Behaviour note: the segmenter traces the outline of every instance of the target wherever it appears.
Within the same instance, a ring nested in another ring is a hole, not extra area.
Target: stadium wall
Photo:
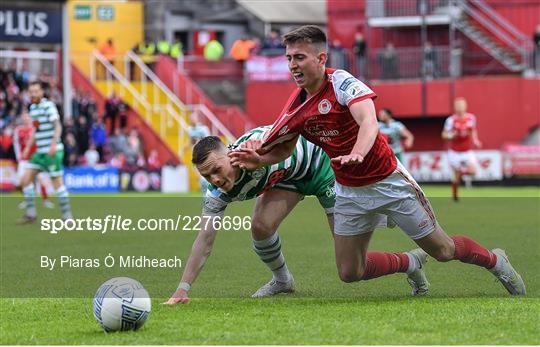
[[[422,117],[422,81],[390,82],[381,82],[370,85],[379,96],[375,102],[377,109],[386,108],[392,109],[398,118],[403,120],[411,129],[417,138],[414,150],[439,150],[445,148],[440,136],[444,119],[451,113],[453,97],[462,96],[467,97],[470,112],[477,114],[479,133],[485,149],[498,149],[508,142],[517,142],[527,135],[530,128],[540,123],[540,79],[526,79],[510,76],[503,77],[465,78],[457,80],[453,83],[449,80],[428,81],[426,85],[427,109],[427,117]],[[246,92],[246,111],[257,125],[272,124],[281,111],[290,93],[295,87],[292,82],[259,82],[249,82]]]
[[[340,39],[344,47],[352,47],[355,31],[361,31],[367,34],[368,47],[383,47],[387,41],[391,41],[398,47],[418,46],[420,42],[420,27],[402,28],[372,28],[368,30],[365,12],[366,6],[366,0],[349,1],[337,0],[327,0],[328,37]],[[515,0],[511,1],[491,0],[484,0],[484,2],[506,19],[531,40],[536,27],[540,22],[540,0]],[[428,26],[428,40],[435,45],[448,44],[448,26]],[[471,43],[470,47],[475,51],[483,51],[482,49]],[[408,4],[403,1],[403,5]]]

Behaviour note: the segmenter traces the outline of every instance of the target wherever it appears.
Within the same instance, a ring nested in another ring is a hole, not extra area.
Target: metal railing
[[[188,106],[179,99],[135,53],[128,51],[124,57],[124,63],[127,77],[131,75],[131,61],[142,71],[141,78],[142,83],[141,88],[144,88],[143,95],[147,95],[146,92],[147,82],[149,79],[152,83],[154,98],[155,101],[160,92],[167,96],[167,106],[178,111],[181,116],[185,117],[190,113],[196,110],[205,118],[206,118],[211,126],[212,134],[225,137],[230,142],[234,142],[235,138],[223,123],[205,106],[201,104],[192,105]]]
[[[188,126],[186,122],[170,104],[161,104],[157,102],[150,103],[147,98],[147,94],[143,94],[138,91],[125,76],[124,76],[108,61],[98,52],[94,51],[90,60],[90,80],[95,84],[98,79],[96,68],[102,65],[105,69],[106,93],[108,95],[115,91],[114,80],[118,81],[117,85],[119,90],[117,90],[120,97],[125,99],[128,95],[133,102],[131,106],[143,116],[149,126],[152,127],[152,120],[159,116],[159,131],[157,131],[161,138],[165,139],[167,136],[167,128],[171,127],[174,122],[178,124],[179,132],[176,148],[171,148],[176,152],[178,156],[182,157],[189,145],[189,141],[187,141],[187,136]]]
[[[463,48],[451,49],[447,46],[433,46],[433,55],[426,55],[422,47],[403,47],[395,49],[395,57],[393,61],[383,58],[385,49],[381,48],[368,50],[367,55],[363,62],[349,50],[345,50],[343,64],[336,65],[330,61],[328,66],[335,68],[341,68],[364,80],[371,80],[375,79],[386,80],[411,79],[421,79],[424,75],[428,79],[433,79],[476,75],[503,74],[508,74],[508,70],[487,53],[482,51],[472,52]]]
[[[529,39],[520,32],[509,22],[481,0],[476,0],[472,3],[475,8],[468,4],[466,0],[453,0],[453,2],[469,16],[491,33],[498,39],[505,43],[509,47],[520,55],[521,63],[524,68],[532,67],[532,61],[529,53],[532,49],[532,44]]]
[[[404,16],[418,16],[422,15],[422,1],[418,0],[366,0],[366,16],[369,18],[389,17]],[[426,15],[437,14],[440,10],[449,7],[449,0],[425,0],[426,8]]]

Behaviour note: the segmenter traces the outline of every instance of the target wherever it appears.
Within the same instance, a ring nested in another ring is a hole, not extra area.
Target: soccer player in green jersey
[[[394,119],[392,111],[388,109],[381,109],[378,115],[379,125],[380,132],[387,138],[387,141],[399,161],[403,163],[403,152],[402,139],[405,149],[410,149],[412,146],[414,141],[414,137],[410,131],[404,126],[404,124]]]
[[[32,103],[29,110],[34,126],[34,131],[23,151],[23,157],[27,157],[33,145],[37,145],[37,149],[30,159],[27,165],[21,181],[25,202],[25,214],[20,221],[20,223],[31,223],[36,220],[37,214],[34,200],[35,194],[35,189],[33,183],[37,174],[41,171],[47,172],[51,178],[53,186],[59,199],[63,220],[72,218],[68,192],[63,182],[63,167],[62,162],[64,153],[61,138],[62,128],[58,111],[54,103],[45,98],[42,86],[40,82],[31,82],[29,86],[29,91]]]
[[[216,136],[205,137],[194,147],[192,161],[200,173],[209,182],[203,208],[203,217],[222,218],[228,204],[235,201],[240,201],[256,198],[251,228],[254,251],[272,272],[273,278],[254,293],[252,297],[264,297],[282,293],[288,293],[294,291],[294,280],[286,264],[281,248],[281,241],[277,231],[280,224],[295,206],[307,195],[316,196],[326,213],[331,231],[333,227],[333,214],[335,198],[334,186],[335,180],[328,156],[318,147],[300,137],[292,155],[282,162],[252,171],[243,170],[232,166],[231,161],[227,154],[248,140],[260,140],[271,127],[267,126],[254,129],[245,134],[228,147]],[[188,291],[202,269],[211,252],[216,235],[212,223],[201,223],[203,227],[195,241],[179,286],[166,304],[188,303]],[[381,215],[378,226],[387,227],[387,218]]]

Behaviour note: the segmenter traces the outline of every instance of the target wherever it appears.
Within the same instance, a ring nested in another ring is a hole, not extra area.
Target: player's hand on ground
[[[231,164],[245,170],[250,170],[250,171],[258,169],[261,165],[261,160],[260,156],[255,149],[240,149],[233,151],[229,152],[228,155],[231,159]]]
[[[481,141],[478,140],[474,142],[474,146],[477,148],[481,148],[482,146],[482,145]]]
[[[339,156],[331,159],[331,162],[335,164],[344,165],[351,165],[363,163],[364,157],[358,154],[348,154],[350,155]]]
[[[187,294],[187,292],[183,289],[179,289],[169,298],[170,299],[163,304],[167,305],[184,304],[185,304],[189,303],[190,299]]]

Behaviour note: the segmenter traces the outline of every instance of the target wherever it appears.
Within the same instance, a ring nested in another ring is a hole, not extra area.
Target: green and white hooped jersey
[[[403,123],[393,120],[388,124],[383,122],[379,122],[379,126],[380,132],[388,136],[388,141],[390,146],[395,154],[401,153],[403,150],[401,143],[401,132],[404,127]]]
[[[209,184],[204,201],[203,213],[211,215],[223,215],[226,207],[230,202],[248,200],[254,198],[275,186],[291,190],[297,190],[294,185],[295,181],[300,181],[304,179],[312,179],[313,168],[328,167],[328,169],[320,173],[326,176],[332,173],[329,165],[322,165],[323,162],[327,161],[327,156],[322,149],[309,142],[304,137],[299,137],[296,147],[292,155],[284,161],[279,163],[252,171],[242,170],[239,178],[235,183],[233,189],[227,193],[221,190],[215,185]],[[241,143],[249,139],[262,139],[265,132],[270,130],[272,126],[263,126],[251,130],[242,136],[233,144],[229,145],[229,149],[235,150]]]
[[[54,134],[54,127],[55,121],[59,120],[59,113],[54,103],[44,98],[37,104],[31,104],[29,111],[29,113],[33,120],[38,122],[39,124],[35,129],[35,141],[37,148],[37,153],[48,153]],[[63,146],[60,137],[57,142],[57,151],[63,151]]]

